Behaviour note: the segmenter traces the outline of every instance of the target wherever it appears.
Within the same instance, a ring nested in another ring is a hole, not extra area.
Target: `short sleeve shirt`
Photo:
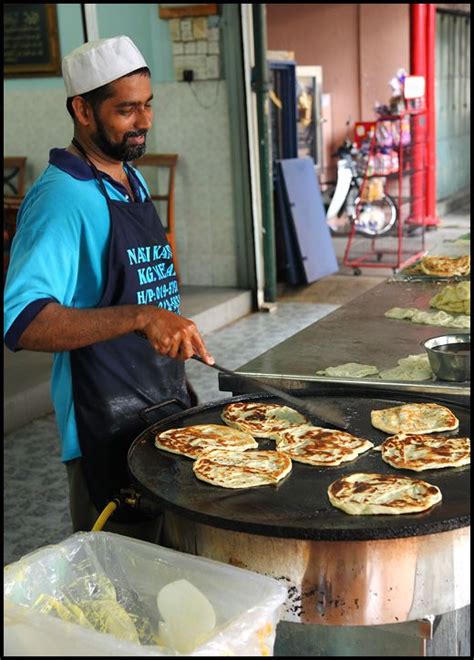
[[[27,193],[18,213],[16,232],[11,245],[10,258],[4,290],[4,341],[9,349],[16,351],[19,338],[28,325],[46,304],[53,302],[78,309],[95,307],[100,302],[106,281],[110,226],[110,218],[106,200],[88,164],[64,149],[51,149],[48,167]],[[69,352],[54,353],[51,383],[51,394],[61,439],[61,458],[64,462],[81,456],[74,413]],[[130,201],[127,189],[106,174],[102,173],[107,192],[111,199],[125,202]],[[131,183],[135,199],[144,200],[145,194],[138,181],[147,189],[145,181],[137,170],[129,167]]]

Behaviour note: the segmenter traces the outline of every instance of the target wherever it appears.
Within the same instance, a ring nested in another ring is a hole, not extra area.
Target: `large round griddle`
[[[315,467],[294,461],[291,473],[280,484],[243,489],[228,489],[211,485],[196,479],[192,469],[193,459],[160,450],[154,445],[154,435],[167,429],[205,423],[223,423],[220,415],[225,404],[237,401],[254,401],[277,402],[277,398],[264,394],[238,396],[205,404],[171,416],[149,427],[136,438],[129,451],[128,462],[130,473],[142,492],[152,496],[163,509],[173,511],[201,523],[245,533],[276,537],[311,540],[374,540],[423,535],[452,530],[470,525],[470,466],[421,471],[396,470],[382,460],[380,452],[371,450],[354,460],[335,467]],[[442,501],[427,511],[415,514],[352,516],[332,507],[327,496],[327,488],[335,479],[354,472],[372,472],[402,475],[424,480],[439,487],[443,497]],[[469,436],[469,405],[395,392],[373,393],[356,388],[346,388],[336,393],[311,396],[306,392],[301,396],[312,401],[340,406],[350,423],[349,432],[368,439],[378,446],[388,435],[371,426],[370,410],[396,406],[411,402],[433,401],[448,406],[460,421],[459,429],[447,435]],[[271,440],[257,439],[260,449],[275,449],[275,443]],[[313,424],[320,425],[317,419],[311,419]]]

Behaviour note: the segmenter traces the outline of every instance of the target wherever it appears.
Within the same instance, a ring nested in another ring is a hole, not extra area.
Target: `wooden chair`
[[[26,157],[4,157],[4,197],[18,196],[23,197],[25,192]]]
[[[171,247],[173,255],[173,260],[178,280],[179,282],[179,272],[175,236],[174,194],[175,186],[175,172],[178,158],[178,154],[158,154],[148,153],[132,164],[140,170],[147,168],[156,168],[155,176],[151,177],[145,176],[148,185],[150,190],[150,197],[155,202],[166,202],[167,207],[166,216],[166,225],[165,229],[167,238]],[[168,182],[167,186],[161,186],[160,176],[162,172],[167,170]],[[152,192],[157,185],[158,192]],[[162,192],[165,187],[166,193]]]
[[[23,200],[25,192],[26,157],[4,157],[4,208],[3,225],[4,253],[3,265],[4,269],[4,280],[8,268],[10,245],[16,230],[16,220],[18,210]]]

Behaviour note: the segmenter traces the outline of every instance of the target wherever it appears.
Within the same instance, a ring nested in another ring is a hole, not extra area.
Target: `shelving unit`
[[[417,111],[379,117],[376,121],[365,163],[363,178],[360,190],[360,200],[367,199],[365,194],[374,178],[381,178],[384,182],[384,192],[390,196],[395,203],[397,211],[397,221],[392,229],[384,235],[365,236],[358,232],[356,224],[352,223],[343,259],[344,265],[353,268],[355,274],[360,274],[360,267],[392,268],[394,272],[411,264],[425,254],[426,175],[427,169],[427,141],[426,110]],[[363,202],[359,201],[355,211],[357,216]]]

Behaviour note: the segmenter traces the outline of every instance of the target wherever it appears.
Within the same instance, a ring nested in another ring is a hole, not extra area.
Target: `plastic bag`
[[[159,636],[160,617],[157,605],[157,594],[167,584],[179,579],[186,579],[203,593],[216,611],[216,627],[211,637],[187,655],[272,655],[276,629],[287,594],[287,589],[274,579],[215,561],[167,549],[153,544],[106,532],[81,532],[73,535],[61,543],[43,548],[4,568],[5,634],[5,654],[10,655],[136,655],[149,656],[181,655],[176,650],[168,647]]]

